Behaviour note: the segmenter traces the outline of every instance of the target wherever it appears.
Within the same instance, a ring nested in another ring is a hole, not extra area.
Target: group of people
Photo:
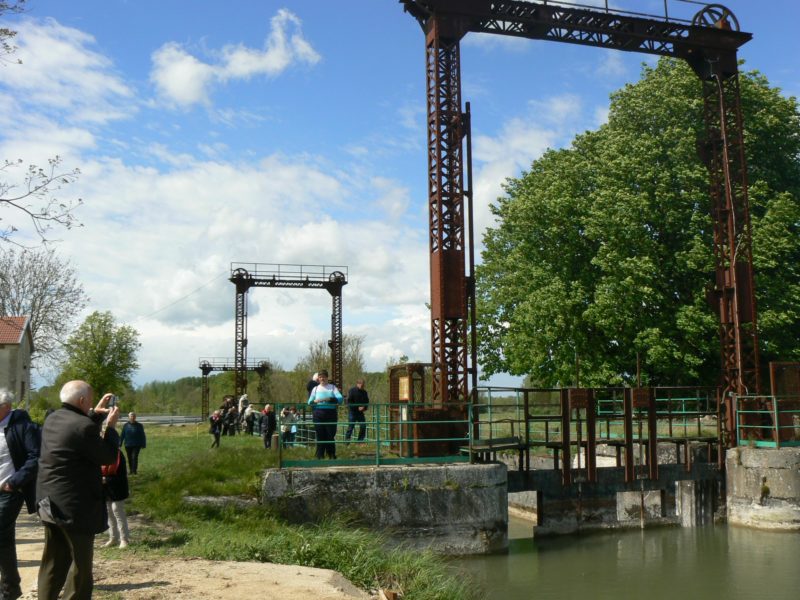
[[[313,375],[307,386],[309,397],[307,402],[312,408],[312,414],[316,436],[316,450],[315,455],[317,459],[329,458],[336,459],[336,445],[335,441],[338,425],[338,407],[345,400],[336,386],[328,381],[328,373],[325,369]],[[356,425],[359,425],[358,442],[365,441],[366,423],[365,413],[368,408],[369,400],[363,379],[358,379],[355,386],[350,389],[347,396],[348,416],[349,423],[345,436],[346,441],[350,441]]]
[[[120,437],[115,428],[119,418],[119,406],[110,406],[113,395],[107,392],[94,407],[91,385],[83,381],[69,381],[60,390],[61,408],[50,413],[41,428],[32,421],[25,410],[13,408],[14,396],[9,390],[0,389],[0,498],[0,600],[14,600],[22,595],[16,550],[15,524],[24,503],[29,513],[37,512],[44,526],[44,548],[38,576],[38,599],[56,600],[63,589],[64,598],[87,599],[92,597],[94,537],[112,526],[106,546],[117,544],[124,548],[130,543],[124,503],[129,494],[126,463],[133,475],[137,472],[139,451],[146,446],[144,429],[131,412]],[[128,461],[120,450],[125,445]]]
[[[336,458],[336,446],[335,439],[338,427],[338,406],[346,402],[348,409],[348,425],[344,439],[349,442],[358,426],[357,442],[364,442],[366,433],[366,418],[365,413],[368,409],[369,399],[364,379],[359,378],[349,391],[345,400],[338,388],[328,380],[329,376],[325,369],[313,374],[306,387],[308,395],[307,405],[311,407],[316,440],[316,458]],[[280,441],[284,448],[292,446],[296,439],[297,425],[300,421],[300,416],[295,406],[286,406],[281,409],[279,421],[274,408],[271,404],[266,404],[259,415],[243,394],[237,407],[232,396],[225,396],[222,405],[209,416],[209,432],[213,437],[211,448],[219,447],[220,436],[234,434],[233,424],[236,418],[229,416],[243,414],[246,432],[255,433],[256,421],[263,441],[264,449],[272,449],[274,435],[280,422]]]

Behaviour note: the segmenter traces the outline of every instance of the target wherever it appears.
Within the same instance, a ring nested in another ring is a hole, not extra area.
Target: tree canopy
[[[485,375],[503,372],[528,376],[528,381],[541,385],[574,385],[578,360],[582,385],[608,385],[634,381],[638,354],[641,358],[643,384],[716,384],[721,367],[717,319],[705,298],[714,273],[708,173],[697,154],[697,143],[704,131],[700,81],[683,62],[663,58],[656,67],[644,67],[641,80],[613,93],[608,122],[596,130],[577,136],[569,148],[548,151],[518,178],[506,181],[505,194],[492,207],[497,226],[486,231],[482,265],[477,268],[479,359]],[[800,116],[795,98],[786,98],[758,72],[740,75],[748,167],[761,360],[800,360]]]
[[[82,379],[88,382],[98,395],[110,392],[118,393],[132,386],[132,376],[138,368],[137,353],[141,345],[138,340],[138,332],[132,327],[125,325],[118,325],[110,312],[96,311],[89,315],[70,337],[65,346],[67,357],[62,373],[59,378],[60,382],[75,379]]]
[[[78,314],[86,306],[87,298],[82,285],[78,280],[74,267],[66,260],[60,259],[52,248],[18,249],[0,246],[0,315],[11,316],[30,316],[34,350],[34,360],[37,368],[49,365],[62,358],[64,344]]]

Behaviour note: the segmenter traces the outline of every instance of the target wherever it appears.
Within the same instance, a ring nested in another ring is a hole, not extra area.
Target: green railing
[[[514,437],[529,445],[544,446],[562,441],[562,417],[561,390],[553,388],[523,388],[479,387],[473,409],[475,418],[475,440],[486,441]],[[718,435],[718,414],[716,390],[711,388],[655,387],[656,414],[658,436],[662,439],[712,437]],[[596,409],[596,434],[598,443],[624,438],[624,388],[610,387],[593,389]],[[586,417],[580,412],[570,419],[570,440],[585,437]],[[645,422],[645,417],[634,410],[636,429]]]
[[[464,404],[435,407],[425,404],[398,403],[394,404],[370,403],[365,413],[365,436],[362,442],[358,440],[361,422],[355,420],[351,438],[346,441],[345,436],[350,424],[348,407],[339,406],[336,434],[333,442],[337,459],[316,459],[316,434],[311,409],[299,410],[300,419],[292,424],[296,429],[293,440],[285,442],[281,431],[283,423],[281,417],[282,405],[277,405],[279,441],[279,468],[295,467],[393,465],[421,463],[445,463],[468,462],[470,457],[460,453],[461,448],[471,446],[471,405]]]
[[[748,446],[778,448],[784,446],[800,446],[800,396],[794,395],[788,396],[748,395],[735,397],[736,415],[736,430],[738,446]]]

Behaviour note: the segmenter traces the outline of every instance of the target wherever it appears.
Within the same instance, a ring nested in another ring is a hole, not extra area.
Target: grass
[[[473,587],[451,575],[443,558],[427,553],[402,549],[387,549],[381,536],[336,519],[320,524],[290,525],[263,506],[247,507],[196,505],[184,503],[184,496],[230,496],[255,499],[259,493],[263,469],[276,466],[277,456],[272,452],[266,452],[258,438],[250,436],[223,437],[220,449],[209,449],[211,438],[202,426],[148,428],[148,448],[142,452],[140,474],[132,478],[128,513],[140,513],[149,525],[139,530],[132,550],[151,555],[173,555],[220,560],[272,562],[334,569],[363,589],[386,587],[403,590],[404,598],[422,600],[471,600],[478,597]],[[114,556],[119,550],[103,550]]]

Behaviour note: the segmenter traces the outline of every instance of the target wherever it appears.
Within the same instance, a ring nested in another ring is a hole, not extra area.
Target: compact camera
[[[117,406],[118,401],[118,397],[116,395],[112,395],[110,399],[109,398],[108,407],[109,409],[114,407]]]

